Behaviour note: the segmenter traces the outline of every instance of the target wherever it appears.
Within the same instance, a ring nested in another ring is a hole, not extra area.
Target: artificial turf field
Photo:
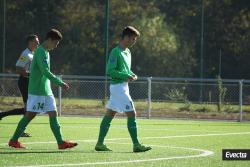
[[[61,125],[64,138],[69,140],[76,141],[80,144],[77,147],[70,150],[58,150],[52,133],[49,126],[47,116],[38,116],[31,122],[26,131],[33,135],[29,138],[20,138],[20,141],[28,147],[27,149],[16,150],[7,146],[7,142],[13,133],[21,116],[13,116],[7,117],[0,121],[0,166],[32,166],[37,167],[44,166],[48,167],[53,166],[91,166],[128,167],[132,166],[141,167],[222,167],[250,167],[250,161],[222,161],[222,149],[250,149],[250,123],[211,121],[172,120],[146,119],[137,119],[139,138],[142,143],[152,146],[153,150],[143,153],[133,153],[131,141],[126,126],[126,119],[122,118],[115,118],[112,124],[105,143],[114,151],[112,152],[95,152],[94,148],[99,129],[101,118],[63,117],[59,118]]]

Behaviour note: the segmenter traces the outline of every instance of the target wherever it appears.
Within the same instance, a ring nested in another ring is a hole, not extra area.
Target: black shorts
[[[22,95],[23,101],[26,105],[27,102],[28,96],[28,88],[29,78],[28,78],[21,76],[20,76],[18,80],[18,87]]]

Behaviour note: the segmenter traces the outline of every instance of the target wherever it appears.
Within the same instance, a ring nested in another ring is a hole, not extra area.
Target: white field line
[[[193,132],[203,132],[218,133],[222,133],[227,131],[220,131],[200,130],[196,130],[182,129],[166,128],[144,128],[144,127],[142,128],[138,126],[137,128],[141,131],[142,130],[146,130],[163,131],[176,131]],[[95,129],[99,129],[101,127],[95,126],[89,126],[81,125],[83,126],[75,125],[70,125],[64,124],[63,127],[66,128],[78,128],[76,127],[88,129],[91,128]],[[117,125],[114,125],[110,128],[115,129],[127,129],[127,126],[119,125],[121,126]],[[6,127],[9,127],[9,125],[6,125]],[[4,124],[3,127],[5,126]]]
[[[32,165],[28,166],[26,165],[25,167],[52,167],[59,166],[57,167],[64,166],[77,166],[96,165],[116,164],[129,163],[136,163],[145,162],[160,161],[165,160],[178,159],[195,158],[207,156],[211,155],[214,153],[212,151],[199,149],[193,148],[177,147],[173,147],[171,148],[182,149],[188,149],[198,151],[203,153],[196,155],[179,156],[169,157],[154,158],[148,159],[133,160],[121,161],[100,162],[89,162],[85,163],[69,164],[57,164],[37,165]],[[250,132],[241,132],[239,133],[231,133],[213,134],[193,135],[172,136],[152,137],[144,137],[144,139],[155,139],[172,138],[176,138],[193,137],[197,137],[214,136],[218,136],[237,135],[243,135],[250,134]],[[50,141],[48,142],[28,142],[25,144],[34,144],[56,143]],[[128,139],[130,138],[117,138],[115,139],[108,139],[106,140],[111,141]],[[90,142],[96,142],[96,140],[79,140],[77,141]],[[170,147],[172,146],[167,146],[151,145],[154,147]],[[18,167],[23,167],[25,166],[15,166]],[[128,144],[126,143],[120,143],[123,144]]]
[[[150,146],[157,147],[168,148],[183,149],[196,151],[201,152],[203,153],[196,155],[176,156],[170,157],[155,158],[147,159],[132,160],[116,161],[105,162],[107,161],[101,162],[89,162],[85,163],[67,164],[54,164],[40,165],[18,166],[14,166],[17,167],[53,167],[70,166],[78,166],[95,165],[101,165],[114,164],[131,163],[149,162],[155,161],[159,161],[177,159],[195,158],[209,156],[214,154],[212,151],[200,149],[193,148],[169,146],[157,145],[152,145]],[[132,144],[130,143],[124,143],[110,142],[108,143],[125,144]]]
[[[180,131],[195,132],[204,132],[221,133],[226,131],[217,131],[201,130],[194,130],[182,129],[182,130],[170,128],[144,128],[137,127],[139,131],[140,130],[147,130],[162,131]],[[63,125],[64,129],[66,127],[71,127],[75,128],[77,127],[89,129],[89,128],[98,129],[101,127],[89,126],[83,126],[75,125],[77,126],[69,125]],[[115,129],[127,129],[127,126],[113,126],[110,128]]]
[[[195,137],[199,137],[216,136],[222,136],[239,135],[246,135],[250,134],[250,132],[239,132],[237,133],[222,133],[218,134],[220,133],[208,134],[202,134],[186,135],[169,136],[153,137],[140,137],[143,139],[165,139],[178,138]],[[48,144],[55,143],[55,141],[48,141],[46,142],[26,142],[22,144]],[[109,141],[126,140],[130,140],[130,138],[112,138],[110,139],[105,139],[105,141]],[[79,140],[75,140],[71,139],[74,141],[83,142],[95,142],[97,141],[96,139],[92,140],[94,139]],[[1,143],[0,145],[6,145],[6,143]]]

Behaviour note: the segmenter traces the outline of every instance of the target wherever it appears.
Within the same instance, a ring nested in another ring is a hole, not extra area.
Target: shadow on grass
[[[65,150],[51,150],[35,149],[30,150],[24,149],[17,150],[10,148],[0,148],[0,155],[4,155],[19,154],[53,154],[70,153],[68,152],[73,153],[93,153],[89,151],[89,152],[77,150],[69,150],[71,149]]]
[[[72,153],[83,153],[87,154],[85,153],[91,154],[91,153],[95,154],[99,153],[97,154],[123,154],[134,153],[132,152],[104,152],[106,153],[102,152],[88,151],[71,151],[69,150],[65,151],[67,150],[62,151],[58,151],[54,150],[56,151],[9,151],[5,152],[7,151],[1,152],[0,150],[0,155],[5,155],[20,154],[48,154],[69,153],[69,152]]]
[[[22,149],[18,150],[11,148],[6,148],[0,147],[0,155],[4,155],[19,154],[46,154],[69,153],[77,153],[94,154],[123,154],[134,153],[131,151],[132,152],[126,151],[123,152],[119,151],[114,151],[102,152],[98,152],[94,150],[73,150],[69,149],[63,150],[55,150],[31,149],[32,150]]]
[[[0,155],[6,154],[10,155],[11,154],[44,154],[53,153],[51,154],[56,153],[66,153],[68,152],[60,151],[17,151],[15,152],[0,152]]]
[[[79,125],[77,124],[82,125],[96,125],[97,123],[92,122],[94,123],[90,123],[78,122],[80,123],[74,122],[68,122],[60,121],[62,125],[63,124],[70,124]],[[1,124],[4,125],[14,125],[12,124],[16,125],[19,123],[17,122],[0,122],[0,126]],[[32,124],[40,125],[38,124],[43,125],[47,125],[50,123],[48,122],[39,122],[41,123],[37,122],[38,123],[34,122],[30,122],[32,123],[29,123],[29,125]]]

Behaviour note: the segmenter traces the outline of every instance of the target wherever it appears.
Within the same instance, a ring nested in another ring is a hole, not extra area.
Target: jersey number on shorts
[[[33,110],[37,110],[45,108],[44,107],[44,103],[36,103],[38,104],[33,106]]]

